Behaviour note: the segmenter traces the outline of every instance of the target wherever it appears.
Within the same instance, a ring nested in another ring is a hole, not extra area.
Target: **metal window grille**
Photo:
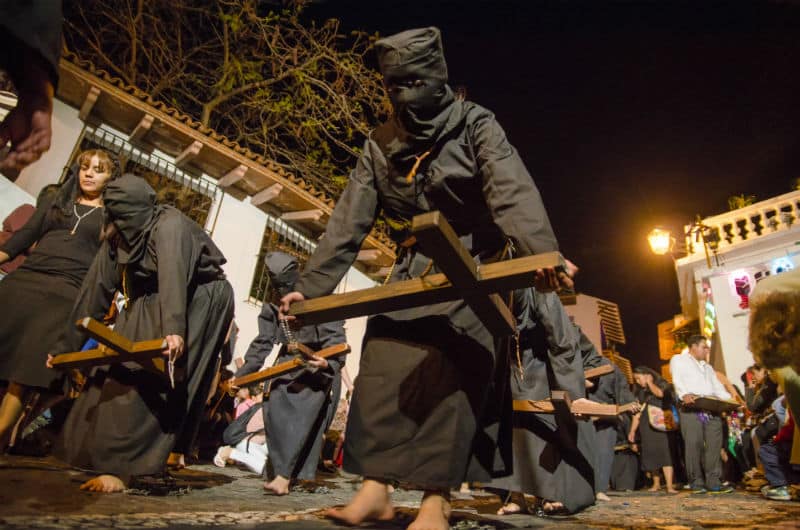
[[[106,129],[86,125],[80,144],[80,151],[99,147],[118,155],[123,170],[145,178],[156,191],[159,203],[171,205],[178,209],[201,226],[205,227],[211,207],[219,192],[217,185],[201,177],[179,168],[170,161],[155,154],[142,151],[122,137]],[[77,151],[70,164],[74,162]]]
[[[310,255],[316,247],[315,243],[279,219],[268,214],[267,221],[257,261],[250,292],[249,302],[258,305],[273,298],[274,294],[271,287],[265,261],[267,253],[274,251],[284,252],[297,258],[302,269]]]

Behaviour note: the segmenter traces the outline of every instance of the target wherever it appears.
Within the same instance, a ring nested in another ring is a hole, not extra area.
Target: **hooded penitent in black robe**
[[[61,374],[45,366],[47,355],[62,335],[72,327],[69,315],[77,297],[81,284],[98,252],[103,221],[103,208],[75,203],[80,194],[78,168],[74,166],[69,177],[59,189],[54,198],[41,205],[26,224],[11,237],[0,249],[13,258],[37,243],[35,248],[20,267],[0,281],[0,305],[4,308],[0,320],[0,380],[14,381],[26,386],[44,388],[56,392],[62,391]],[[115,168],[112,179],[120,175]]]
[[[330,294],[348,269],[381,211],[396,242],[406,241],[412,216],[439,209],[477,264],[498,260],[509,239],[520,256],[558,249],[537,187],[491,112],[475,104],[456,100],[446,83],[447,72],[437,28],[407,31],[377,42],[378,59],[395,111],[393,118],[372,132],[327,225],[326,233],[295,286],[307,299]],[[464,301],[456,301],[374,315],[368,321],[362,349],[361,363],[347,424],[344,466],[347,471],[380,480],[395,480],[430,489],[450,488],[468,480],[486,481],[495,473],[510,472],[509,454],[511,409],[506,358],[508,341],[496,341]],[[413,246],[400,251],[390,282],[421,276],[432,262]],[[415,159],[427,153],[413,172]],[[498,442],[507,452],[498,455]]]
[[[314,479],[323,443],[323,436],[332,420],[341,390],[340,373],[344,357],[328,358],[328,367],[324,369],[302,368],[269,382],[265,394],[263,409],[268,449],[268,463],[264,471],[271,480],[275,475],[306,480]],[[275,344],[283,344],[275,363],[290,361],[295,355],[286,348],[289,341],[279,323],[277,305],[264,302],[258,321],[259,334],[252,342],[245,356],[245,363],[234,375],[240,377],[260,370]],[[291,331],[294,339],[315,351],[346,342],[343,320],[317,325],[309,325]],[[292,291],[299,272],[297,260],[286,253],[272,252],[265,257],[272,288],[282,295]]]
[[[542,500],[561,502],[567,511],[575,512],[594,503],[594,429],[590,422],[577,420],[571,415],[546,414],[515,412],[513,438],[513,475],[492,480],[488,487],[531,494]],[[520,358],[516,367],[512,358],[511,375],[511,389],[514,400],[537,400],[548,399],[552,390],[566,390],[574,400],[585,397],[585,383],[578,334],[555,293],[539,293],[529,289],[516,292],[515,309],[520,335]]]
[[[597,492],[604,492],[608,490],[614,459],[614,447],[616,443],[617,435],[616,420],[599,420],[594,422],[596,433],[596,448],[595,483]],[[618,367],[614,364],[614,371],[599,377],[595,382],[595,386],[588,391],[588,398],[601,403],[622,405],[636,400],[624,375]],[[601,357],[596,351],[586,358],[592,358]]]
[[[143,369],[136,363],[116,364],[95,369],[67,419],[57,454],[73,466],[127,478],[158,473],[163,470],[168,455],[174,446],[178,435],[196,431],[196,425],[186,425],[187,416],[200,419],[194,412],[207,397],[214,377],[214,368],[233,314],[233,292],[222,271],[225,259],[203,229],[172,207],[155,205],[155,191],[141,178],[128,174],[109,184],[104,193],[107,216],[117,227],[121,241],[117,245],[104,242],[82,286],[70,320],[88,316],[99,319],[108,308],[115,291],[120,290],[128,297],[127,306],[120,314],[115,325],[116,332],[136,342],[177,334],[185,339],[184,354],[176,361],[176,379],[174,390],[167,379]],[[68,335],[59,345],[59,352],[73,351],[85,340],[77,331]]]

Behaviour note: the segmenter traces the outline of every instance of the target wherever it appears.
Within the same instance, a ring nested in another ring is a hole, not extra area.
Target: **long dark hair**
[[[661,375],[654,370],[649,367],[645,366],[638,366],[633,369],[634,374],[648,374],[652,376],[655,384],[658,385],[662,384],[666,381]]]
[[[79,175],[81,166],[90,162],[93,156],[98,156],[103,164],[110,166],[111,176],[108,182],[117,178],[121,175],[120,163],[117,157],[113,154],[105,150],[99,149],[90,149],[82,152],[77,156],[75,162],[71,165],[66,178],[52,201],[48,215],[52,215],[61,220],[71,218],[73,214],[73,209],[74,205],[78,200],[81,194]]]

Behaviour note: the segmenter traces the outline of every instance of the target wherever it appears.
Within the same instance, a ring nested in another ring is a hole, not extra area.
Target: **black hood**
[[[378,40],[375,44],[379,66],[394,109],[394,117],[378,130],[376,140],[387,155],[395,159],[403,159],[428,149],[460,120],[461,113],[461,102],[456,100],[451,89],[447,84],[448,73],[443,51],[440,31],[434,27],[409,30]],[[415,80],[423,81],[421,85],[410,84]]]
[[[144,179],[132,174],[126,174],[108,183],[103,194],[103,198],[107,220],[114,223],[120,235],[127,245],[128,249],[118,248],[118,261],[123,264],[138,261],[144,253],[149,234],[153,227],[161,209],[156,202],[156,192]]]
[[[294,290],[294,286],[299,276],[299,264],[296,258],[286,253],[276,251],[267,253],[265,259],[265,263],[267,267],[271,283],[278,293],[283,296]]]

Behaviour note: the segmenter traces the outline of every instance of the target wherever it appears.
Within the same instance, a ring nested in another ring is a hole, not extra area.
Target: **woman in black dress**
[[[671,385],[653,370],[647,367],[639,366],[634,369],[634,377],[637,388],[637,400],[645,406],[639,413],[634,416],[628,438],[631,443],[635,443],[635,436],[638,428],[641,439],[641,466],[643,471],[652,473],[653,484],[649,491],[658,491],[660,487],[660,479],[659,470],[663,470],[667,493],[678,493],[673,484],[674,470],[674,455],[675,439],[673,433],[655,428],[651,424],[649,408],[658,408],[669,411],[675,402],[674,394],[671,389]]]
[[[12,431],[22,412],[23,404],[30,389],[59,391],[60,374],[45,367],[47,354],[69,324],[68,317],[82,282],[100,246],[103,211],[102,193],[108,182],[119,175],[119,164],[111,154],[102,150],[89,150],[81,153],[69,177],[52,200],[45,202],[19,231],[0,248],[0,264],[12,259],[36,243],[36,247],[23,264],[0,282],[0,303],[4,308],[0,326],[0,380],[8,381],[8,388],[0,407],[0,449],[4,448]]]

